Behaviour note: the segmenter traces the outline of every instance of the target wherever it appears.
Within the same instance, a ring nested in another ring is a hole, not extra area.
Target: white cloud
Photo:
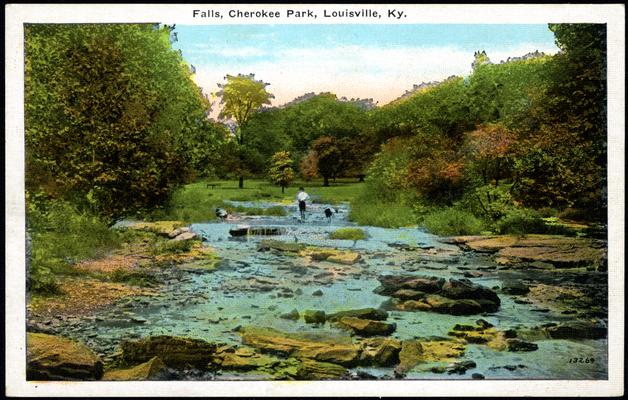
[[[255,73],[256,78],[270,83],[269,89],[275,96],[274,105],[280,105],[308,92],[331,91],[339,96],[369,98],[384,104],[396,98],[417,83],[444,79],[452,75],[464,76],[470,74],[473,52],[453,47],[392,47],[384,48],[360,46],[338,46],[331,48],[297,48],[278,50],[272,55],[273,59],[242,63],[227,61],[207,67],[202,66],[197,69],[197,81],[207,93],[215,92],[217,83],[222,81],[225,74],[248,73]],[[551,54],[557,52],[556,48],[542,48],[532,43],[503,48],[483,48],[493,62],[524,55],[535,50],[543,51]],[[256,53],[251,48],[230,49],[236,51]]]

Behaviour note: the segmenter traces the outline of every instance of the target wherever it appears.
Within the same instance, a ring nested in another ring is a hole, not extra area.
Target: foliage
[[[160,282],[158,280],[154,275],[154,274],[148,271],[134,270],[128,270],[120,268],[115,270],[109,275],[109,279],[113,282],[117,282],[124,283],[134,286],[147,287],[151,287]]]
[[[324,178],[324,186],[329,186],[329,178],[333,177],[339,171],[341,156],[341,152],[338,147],[337,142],[333,137],[324,136],[318,138],[312,143],[311,148],[316,154],[318,161],[317,165],[318,167],[318,173]]]
[[[301,160],[299,167],[300,172],[302,177],[308,182],[317,177],[318,177],[318,157],[316,151],[310,150]]]
[[[40,196],[35,196],[27,194],[27,229],[31,238],[31,259],[29,265],[30,269],[28,275],[27,286],[32,292],[47,293],[53,293],[57,291],[58,287],[56,283],[57,276],[63,274],[77,274],[76,270],[71,265],[78,261],[103,255],[106,251],[119,246],[123,240],[123,236],[115,230],[108,228],[106,223],[98,217],[87,212],[80,212],[68,202],[46,200]]]
[[[209,104],[190,78],[191,73],[178,52],[173,51],[169,39],[171,28],[147,24],[38,24],[25,26],[25,97],[26,187],[32,191],[43,190],[51,196],[70,200],[83,208],[88,208],[111,221],[139,210],[149,209],[163,202],[177,185],[189,176],[189,150],[195,137],[205,135],[211,130],[205,119]],[[213,142],[213,132],[204,142]]]
[[[366,233],[363,229],[359,228],[340,228],[330,233],[330,239],[349,240],[363,240],[367,238]]]
[[[292,169],[293,161],[290,157],[290,153],[286,151],[282,151],[274,154],[270,160],[270,166],[268,171],[269,177],[272,183],[281,187],[283,194],[285,189],[294,179],[294,170]]]
[[[467,235],[478,234],[485,229],[484,223],[470,212],[454,207],[447,207],[428,214],[423,219],[423,226],[431,233],[444,236]]]
[[[239,157],[241,164],[244,164],[245,138],[244,140],[245,128],[250,118],[260,107],[266,104],[270,104],[270,99],[275,97],[265,89],[269,84],[262,81],[255,80],[254,74],[244,75],[239,73],[237,76],[229,75],[225,76],[226,83],[217,85],[221,89],[216,93],[221,99],[221,103],[223,107],[220,114],[220,118],[234,119],[238,125],[236,136],[240,148]],[[239,187],[243,189],[243,183],[244,173],[240,171],[240,178]]]
[[[350,220],[359,224],[364,225],[377,226],[389,228],[397,228],[407,226],[414,225],[414,215],[413,210],[404,200],[394,201],[386,200],[376,194],[366,187],[351,203],[351,208],[349,216]]]
[[[502,234],[517,234],[540,233],[546,233],[547,229],[546,225],[539,213],[537,211],[528,209],[512,209],[499,220],[496,225],[496,230]]]
[[[494,184],[494,186],[498,186],[501,178],[509,175],[514,150],[513,148],[517,140],[514,134],[502,124],[489,124],[480,125],[476,130],[467,133],[464,149],[466,160],[465,170],[476,177],[480,178],[482,185]]]
[[[381,146],[381,150],[375,157],[367,173],[367,180],[366,178],[367,189],[374,197],[386,202],[395,202],[399,200],[399,193],[408,189],[409,185],[407,178],[407,166],[411,159],[408,149],[408,139],[397,138],[393,138]]]

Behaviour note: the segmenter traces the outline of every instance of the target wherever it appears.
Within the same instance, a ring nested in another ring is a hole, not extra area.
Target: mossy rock
[[[368,337],[369,336],[386,336],[392,334],[396,329],[396,324],[381,321],[377,321],[346,316],[347,317],[342,317],[336,322],[341,328],[350,330],[356,335]]]
[[[83,344],[63,337],[39,333],[27,332],[27,357],[26,376],[27,380],[93,380],[100,379],[103,373],[103,364],[100,358],[93,351]]]
[[[279,250],[277,251],[297,253],[304,249],[305,245],[297,243],[293,243],[280,241],[276,240],[267,239],[259,241],[261,242],[258,245],[258,251]]]
[[[334,313],[327,316],[327,320],[333,322],[338,320],[343,317],[352,317],[372,320],[379,321],[385,321],[388,317],[388,313],[383,310],[372,308],[365,308],[361,309],[347,310]]]
[[[330,233],[330,239],[347,240],[363,240],[367,238],[367,234],[363,229],[359,228],[340,228]]]
[[[123,369],[111,370],[104,373],[102,380],[119,381],[134,381],[155,380],[159,380],[167,368],[163,361],[158,357],[152,357],[149,361],[128,369]]]
[[[360,356],[360,365],[369,366],[391,367],[399,364],[400,360],[399,355],[402,348],[402,344],[399,340],[380,337],[364,339],[360,342],[362,349]]]
[[[136,341],[123,341],[120,346],[122,351],[122,359],[126,364],[131,365],[147,361],[156,356],[160,358],[167,366],[180,369],[190,367],[205,368],[211,359],[217,348],[215,344],[207,342],[203,340],[171,336],[156,336]]]
[[[317,324],[321,324],[325,323],[326,317],[325,312],[321,310],[305,310],[303,314],[304,319],[305,323],[311,324],[315,323]]]
[[[146,231],[154,233],[161,236],[168,237],[174,231],[178,228],[184,227],[185,223],[181,221],[161,221],[149,222],[141,221],[129,225],[129,228],[133,229]]]
[[[285,357],[308,358],[318,361],[333,363],[348,367],[357,365],[361,348],[351,342],[350,338],[343,339],[336,335],[332,337],[330,336],[313,338],[300,334],[286,333],[271,328],[247,327],[240,330],[242,337],[242,342],[263,352]]]
[[[322,362],[305,358],[307,359],[300,359],[296,371],[296,378],[300,380],[330,380],[332,379],[337,380],[347,374],[347,369],[340,365],[327,362]]]

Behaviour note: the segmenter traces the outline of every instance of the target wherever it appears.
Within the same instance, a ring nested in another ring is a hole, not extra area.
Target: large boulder
[[[453,299],[488,300],[499,305],[500,303],[500,299],[494,291],[474,283],[467,279],[462,279],[458,280],[452,278],[442,286],[441,295]]]
[[[336,380],[341,378],[347,374],[347,369],[340,365],[332,363],[316,361],[315,360],[304,358],[306,359],[300,359],[297,368],[296,379],[305,380],[328,380],[332,379]]]
[[[395,369],[395,373],[403,375],[415,367],[421,361],[423,353],[423,348],[420,342],[416,340],[406,340],[401,343],[401,347],[399,357],[400,362]]]
[[[242,342],[263,352],[277,355],[285,357],[306,358],[312,359],[317,361],[326,362],[337,364],[347,367],[351,367],[357,365],[359,359],[360,351],[360,347],[350,342],[350,337],[343,341],[340,337],[312,338],[306,337],[302,335],[286,333],[270,328],[247,327],[240,330],[242,337]]]
[[[440,291],[445,281],[445,279],[433,277],[419,277],[411,275],[403,275],[399,276],[385,275],[378,278],[381,284],[381,286],[375,289],[375,293],[386,296],[390,296],[401,289],[407,289],[427,293],[435,293]]]
[[[543,328],[552,339],[601,339],[607,337],[607,328],[603,324],[594,322],[582,321],[573,321],[575,322],[565,323],[560,325]]]
[[[179,368],[186,368],[190,367],[205,368],[211,359],[216,350],[217,346],[204,340],[170,336],[164,336],[151,337],[134,341],[123,341],[120,345],[122,352],[121,358],[126,363],[130,365],[148,361],[154,357],[159,357],[168,367]]]
[[[326,319],[326,316],[325,311],[319,310],[305,310],[303,314],[304,320],[306,323],[310,324],[321,324],[325,323]]]
[[[361,342],[362,350],[360,356],[360,364],[367,366],[379,366],[388,367],[396,365],[399,363],[399,356],[402,346],[401,342],[398,340],[380,337],[373,338],[365,339]]]
[[[351,331],[356,335],[368,337],[369,336],[386,336],[392,334],[396,329],[396,324],[379,321],[370,320],[351,317],[342,317],[336,322],[340,327]]]
[[[153,357],[149,361],[128,369],[123,369],[111,370],[104,373],[102,380],[119,381],[133,381],[156,380],[160,380],[166,372],[167,368],[161,359],[157,357]]]
[[[103,364],[101,360],[93,351],[83,344],[66,338],[40,333],[27,332],[27,358],[26,379],[31,380],[93,380],[100,379],[103,373]]]
[[[362,309],[347,310],[334,313],[327,316],[327,320],[333,322],[338,320],[343,317],[353,317],[357,318],[373,320],[378,321],[385,321],[388,317],[388,313],[384,310],[372,308],[364,308]]]

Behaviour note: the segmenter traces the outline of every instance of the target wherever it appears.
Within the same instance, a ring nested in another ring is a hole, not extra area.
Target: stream
[[[376,278],[381,275],[414,275],[469,279],[488,288],[500,287],[510,275],[497,269],[489,257],[461,250],[456,246],[439,242],[438,237],[414,228],[389,229],[363,226],[369,237],[365,240],[329,240],[329,233],[341,227],[358,226],[348,221],[348,207],[340,204],[329,223],[322,210],[332,205],[313,204],[308,208],[307,221],[300,223],[296,205],[285,206],[289,215],[281,217],[244,217],[236,223],[220,222],[192,224],[191,229],[202,236],[205,244],[212,247],[222,260],[217,268],[211,272],[182,268],[179,274],[171,274],[158,296],[128,298],[100,316],[66,324],[62,329],[70,336],[81,340],[101,354],[105,359],[115,352],[116,345],[123,339],[131,339],[163,334],[198,338],[213,342],[238,345],[242,342],[236,328],[246,326],[270,327],[287,332],[327,332],[343,336],[348,333],[329,324],[315,325],[280,317],[294,310],[323,310],[327,313],[370,307],[377,308],[390,298],[372,292],[380,284]],[[607,340],[548,340],[535,341],[539,350],[527,352],[496,351],[483,345],[468,344],[463,360],[473,360],[478,366],[464,375],[445,375],[418,369],[409,372],[404,379],[471,379],[471,372],[480,373],[487,379],[607,379]],[[397,330],[390,336],[400,340],[430,337],[445,337],[455,324],[473,324],[480,317],[502,330],[573,320],[573,316],[535,310],[531,305],[515,303],[515,297],[498,292],[502,304],[497,312],[483,315],[457,316],[419,311],[390,311],[388,321],[397,323]],[[351,250],[361,254],[362,260],[350,266],[325,262],[313,263],[306,258],[273,251],[259,252],[257,246],[260,240],[269,238],[289,242]],[[228,231],[239,224],[281,227],[285,233],[273,237],[253,236],[232,239]],[[249,373],[223,372],[220,376],[200,375],[186,379],[269,379]],[[392,368],[360,368],[374,377],[393,377]],[[235,205],[267,207],[277,204],[269,203],[231,202]],[[568,361],[572,357],[592,358],[594,362],[573,364]],[[469,275],[469,271],[481,271],[481,274]]]

